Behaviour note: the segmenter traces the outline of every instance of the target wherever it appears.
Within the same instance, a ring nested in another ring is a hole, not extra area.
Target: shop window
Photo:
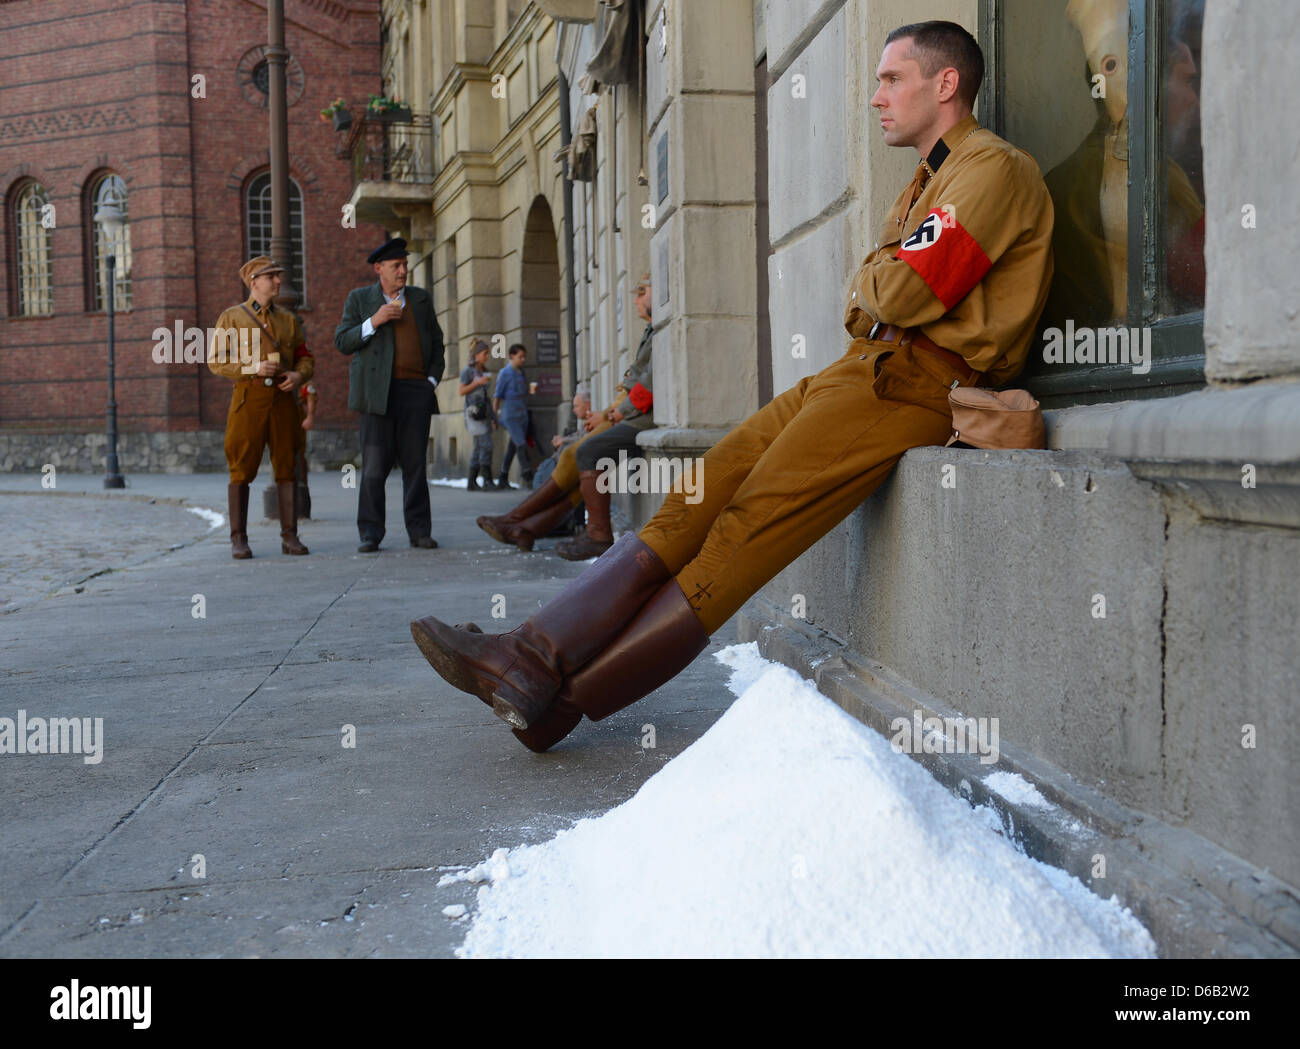
[[[989,66],[979,113],[982,122],[1034,156],[1045,176],[1055,208],[1053,285],[1023,380],[1048,406],[1182,393],[1204,385],[1203,313],[1205,205],[1199,107],[1204,0],[983,0],[981,35]]]

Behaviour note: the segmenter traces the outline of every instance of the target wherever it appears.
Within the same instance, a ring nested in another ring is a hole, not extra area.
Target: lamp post
[[[124,212],[116,203],[109,201],[100,205],[92,219],[99,227],[108,250],[107,263],[108,278],[106,291],[108,326],[108,386],[107,419],[108,445],[106,468],[103,484],[105,489],[123,489],[126,481],[120,472],[117,451],[117,408],[115,396],[115,292],[116,246],[125,222]]]

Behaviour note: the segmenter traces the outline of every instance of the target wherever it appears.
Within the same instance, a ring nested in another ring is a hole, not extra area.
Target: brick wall
[[[183,431],[223,427],[230,386],[202,366],[153,362],[154,329],[212,325],[222,309],[246,295],[236,273],[245,256],[244,189],[249,179],[269,165],[267,112],[249,81],[250,51],[266,42],[266,4],[236,0],[11,0],[0,4],[0,232],[0,430],[74,433],[102,430],[107,370],[107,317],[90,309],[85,193],[96,174],[109,168],[124,178],[128,189],[133,261],[131,310],[116,315],[117,393],[120,428],[125,432]],[[377,227],[342,228],[339,210],[352,191],[349,164],[335,155],[339,137],[319,116],[319,109],[340,95],[357,110],[379,83],[378,0],[286,0],[286,41],[295,66],[290,84],[289,137],[291,173],[303,191],[308,301],[302,314],[309,344],[317,354],[323,428],[354,426],[347,409],[347,362],[331,345],[346,291],[374,279],[363,257],[384,235]],[[29,176],[43,182],[56,209],[53,242],[53,315],[23,319],[11,313],[12,193]],[[195,97],[193,75],[203,75],[205,97]]]

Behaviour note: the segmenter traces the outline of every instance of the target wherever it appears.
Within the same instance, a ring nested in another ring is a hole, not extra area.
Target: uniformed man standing
[[[233,558],[244,559],[253,557],[247,541],[248,488],[257,473],[265,448],[269,442],[281,525],[282,553],[305,556],[309,551],[298,539],[295,499],[295,447],[301,431],[296,389],[314,374],[314,357],[305,345],[302,323],[295,314],[273,304],[281,283],[283,268],[264,255],[246,261],[239,275],[251,292],[246,302],[227,308],[219,317],[208,355],[210,371],[235,381],[225,432],[225,452],[230,474],[228,498]]]
[[[913,180],[888,213],[876,247],[852,280],[845,322],[853,341],[842,359],[793,386],[738,426],[705,455],[701,501],[687,504],[679,485],[639,535],[626,535],[546,606],[511,633],[491,636],[426,618],[411,623],[414,639],[436,670],[450,683],[490,704],[529,748],[542,751],[566,735],[584,716],[601,719],[644,696],[688,666],[715,632],[750,596],[873,493],[909,447],[943,444],[952,430],[948,392],[959,386],[1004,384],[1018,373],[1026,358],[1051,279],[1052,204],[1038,168],[1032,158],[978,125],[971,113],[985,63],[970,33],[950,22],[927,22],[897,28],[887,39],[871,104],[879,112],[885,143],[916,148],[920,161]]]

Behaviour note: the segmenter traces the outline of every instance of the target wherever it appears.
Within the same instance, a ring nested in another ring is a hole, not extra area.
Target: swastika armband
[[[947,310],[951,309],[967,295],[991,268],[992,263],[978,243],[951,214],[935,207],[899,248],[896,258],[907,263],[922,279]]]
[[[636,409],[643,413],[648,413],[653,403],[653,396],[650,390],[638,382],[632,388],[628,393],[628,398]]]

